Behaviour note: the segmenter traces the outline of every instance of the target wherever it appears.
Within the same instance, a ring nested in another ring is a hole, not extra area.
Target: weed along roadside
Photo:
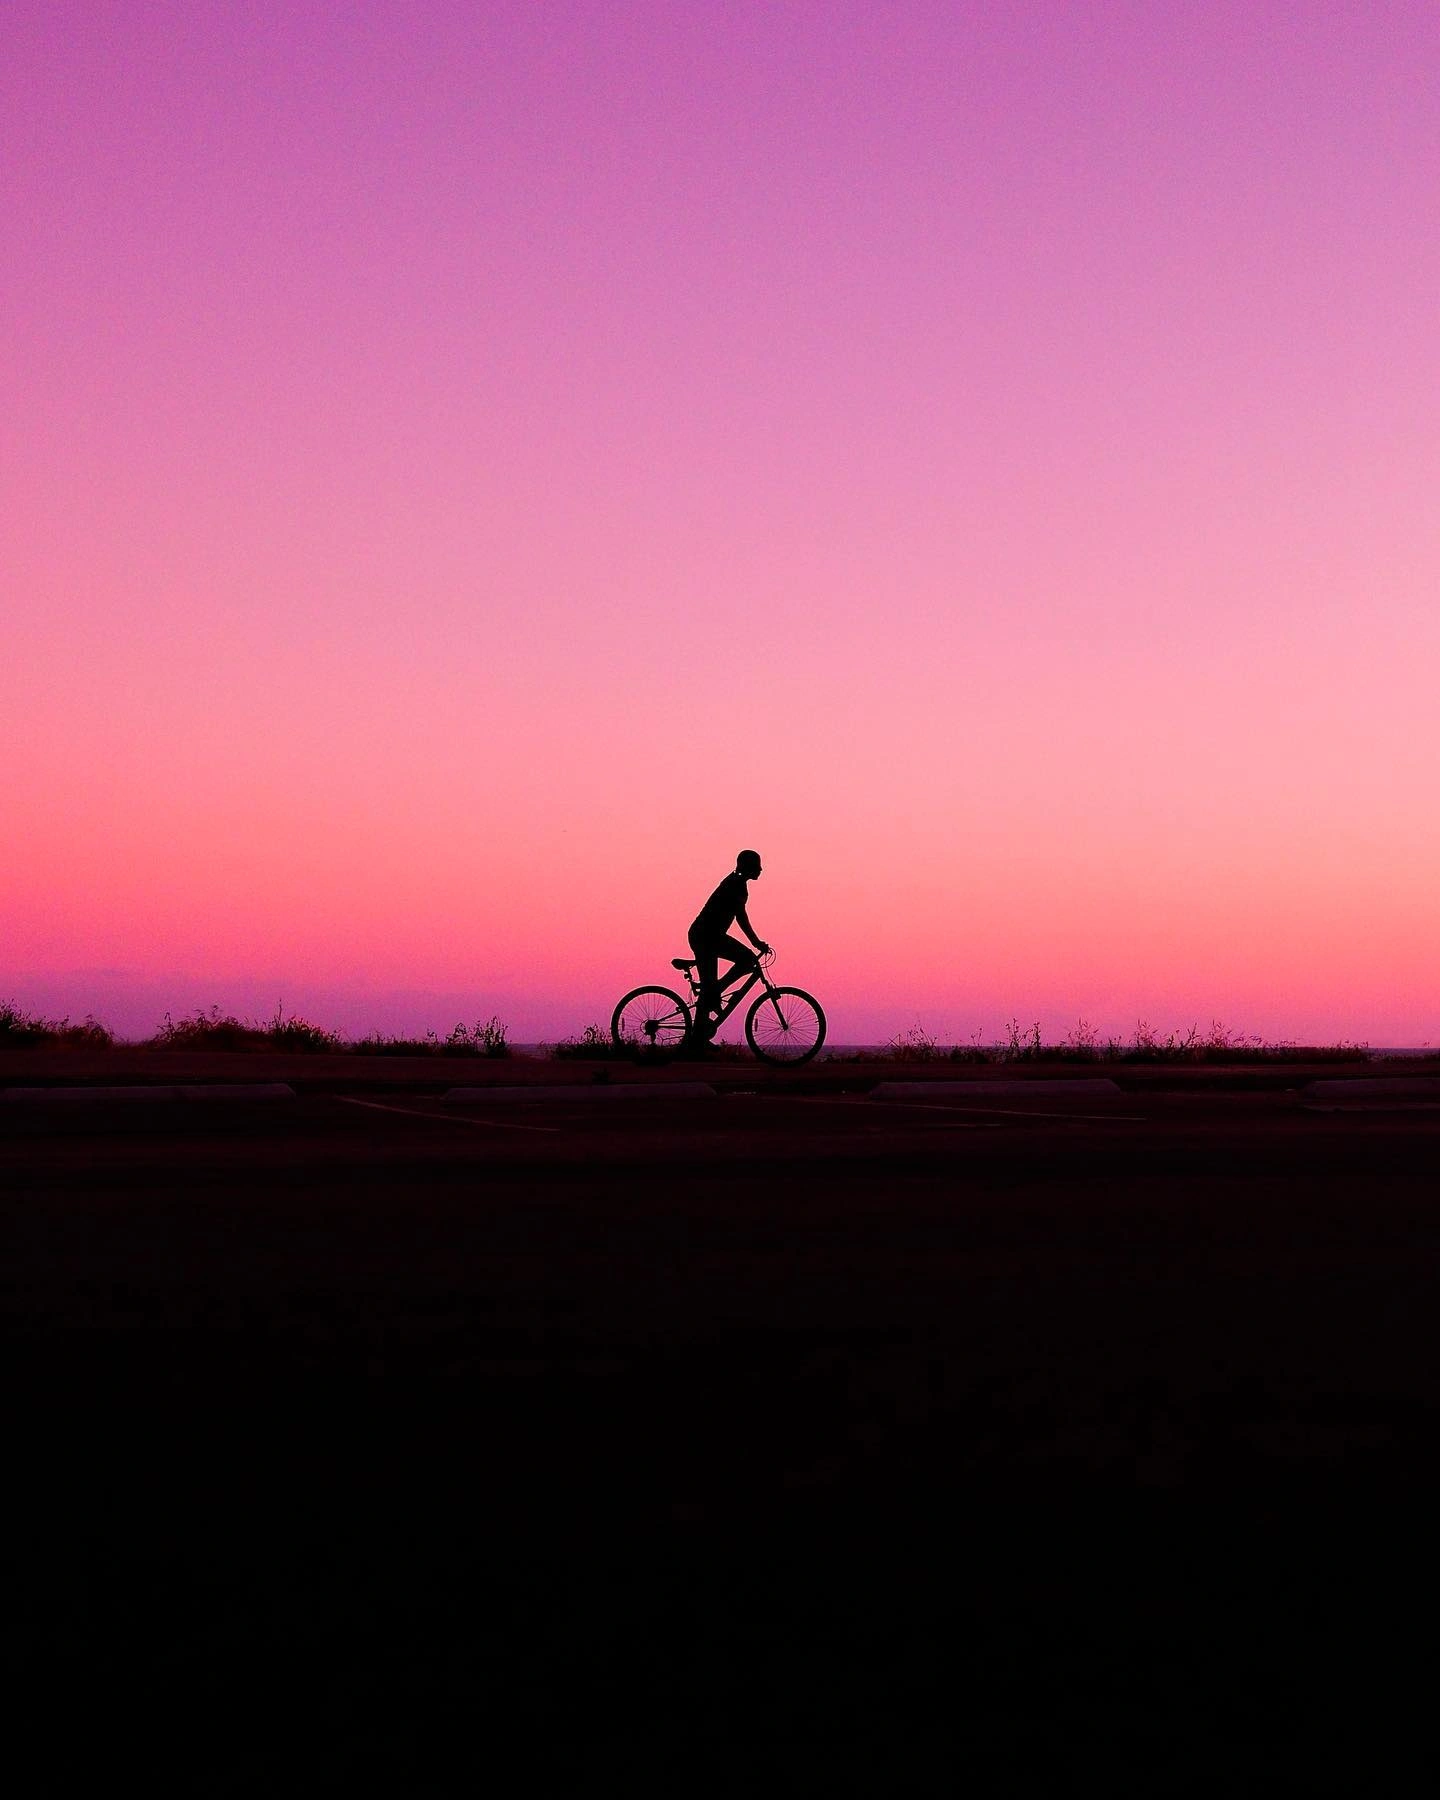
[[[291,1061],[298,1070],[346,1066],[364,1058],[398,1067],[454,1059],[507,1064],[515,1080],[527,1082],[549,1064],[611,1064],[650,1074],[686,1066],[683,1051],[655,1053],[613,1043],[609,1033],[594,1022],[562,1040],[518,1047],[505,1023],[496,1014],[416,1036],[371,1032],[356,1039],[284,1011],[282,1004],[268,1021],[246,1020],[213,1006],[177,1020],[167,1013],[153,1036],[136,1042],[121,1041],[92,1014],[79,1023],[28,1012],[11,1000],[0,1004],[0,1073],[27,1067],[88,1080],[108,1070],[161,1070],[162,1059],[263,1057]],[[1131,1039],[1104,1038],[1082,1018],[1060,1041],[1045,1043],[1038,1023],[1023,1028],[1011,1018],[1000,1041],[945,1045],[918,1024],[896,1034],[884,1044],[823,1050],[813,1069],[903,1066],[908,1074],[997,1070],[1019,1076],[1041,1067],[1073,1077],[1096,1066],[1128,1073],[1149,1067],[1199,1071],[1353,1065],[1357,1073],[1401,1067],[1408,1076],[1440,1065],[1440,1053],[1371,1051],[1363,1042],[1312,1046],[1246,1037],[1217,1024],[1162,1034],[1142,1019]],[[741,1045],[724,1042],[711,1046],[706,1073],[737,1065],[754,1072],[754,1057]]]

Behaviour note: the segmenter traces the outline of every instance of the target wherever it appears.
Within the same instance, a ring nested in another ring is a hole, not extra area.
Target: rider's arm
[[[738,923],[756,950],[762,953],[768,951],[769,947],[754,931],[749,921],[747,910],[743,907],[737,911],[736,919]]]

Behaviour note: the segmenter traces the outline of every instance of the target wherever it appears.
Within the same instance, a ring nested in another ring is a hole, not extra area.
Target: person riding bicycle
[[[717,1026],[710,1015],[719,1010],[721,991],[734,981],[748,975],[758,966],[757,954],[768,954],[770,947],[753,932],[747,913],[748,882],[761,876],[761,857],[754,850],[742,850],[737,857],[735,872],[727,876],[712,892],[689,929],[688,938],[695,960],[700,991],[696,1009],[695,1035],[700,1043],[710,1040]],[[732,922],[737,922],[754,947],[754,953],[728,932]],[[718,979],[718,962],[723,958],[733,964],[723,979]]]

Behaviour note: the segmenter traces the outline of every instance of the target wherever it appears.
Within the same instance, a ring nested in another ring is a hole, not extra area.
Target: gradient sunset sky
[[[501,1014],[518,1040],[574,1033],[682,950],[689,918],[744,845],[766,858],[751,914],[789,979],[826,1002],[833,1041],[873,1041],[919,1023],[946,1041],[998,1038],[1012,1016],[1058,1038],[1082,1016],[1105,1033],[1219,1021],[1270,1038],[1440,1041],[1440,726],[1440,11],[1431,0],[705,4],[448,0],[346,5],[10,0],[0,13],[0,587],[4,656],[0,998],[148,1034],[166,1009],[297,1010],[350,1031],[416,1029]]]

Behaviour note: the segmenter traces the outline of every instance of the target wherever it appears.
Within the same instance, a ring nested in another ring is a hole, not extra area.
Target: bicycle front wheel
[[[746,1017],[745,1030],[748,1043],[757,1058],[770,1063],[799,1064],[811,1059],[823,1045],[826,1029],[825,1015],[818,1002],[810,994],[795,988],[771,988],[753,1003]]]
[[[691,1014],[685,1002],[675,992],[659,987],[644,987],[632,991],[618,1003],[612,1016],[611,1033],[616,1048],[636,1050],[678,1050],[684,1046],[691,1029]]]

